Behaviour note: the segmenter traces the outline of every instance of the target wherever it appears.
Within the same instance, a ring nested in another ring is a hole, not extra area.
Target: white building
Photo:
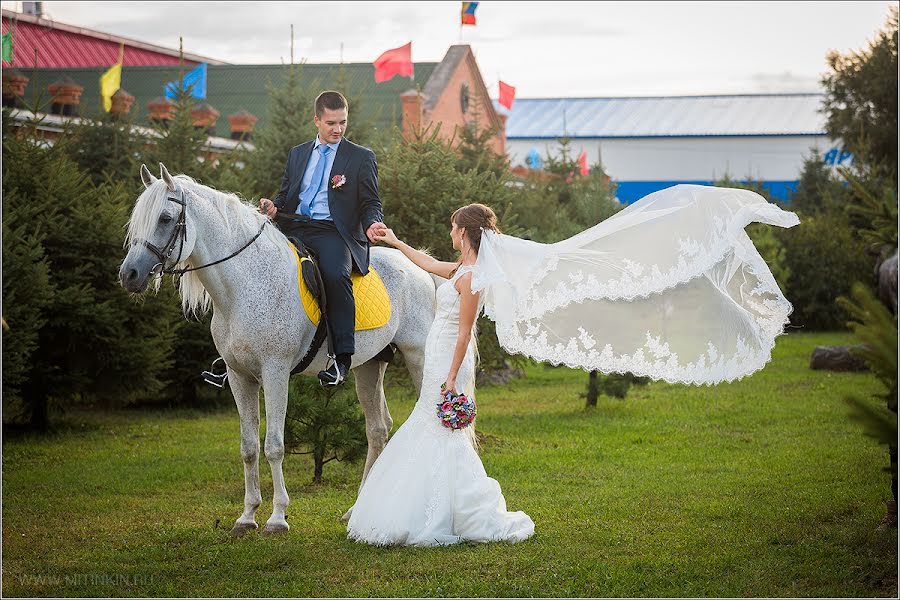
[[[572,159],[586,151],[589,166],[600,163],[618,185],[617,194],[621,201],[630,203],[649,193],[679,183],[709,184],[726,176],[739,181],[762,181],[773,197],[786,199],[798,182],[804,161],[815,147],[831,166],[849,163],[853,158],[825,135],[825,117],[820,111],[823,94],[786,94],[612,98],[562,98],[516,99],[506,124],[507,152],[513,166],[535,167],[548,153],[559,156],[559,137],[569,137]]]

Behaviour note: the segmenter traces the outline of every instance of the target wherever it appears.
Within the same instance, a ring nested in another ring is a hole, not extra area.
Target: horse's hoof
[[[267,524],[261,533],[267,536],[271,536],[283,534],[287,533],[289,530],[289,526],[286,524],[279,524],[273,525]]]
[[[254,522],[255,523],[236,523],[232,528],[228,534],[232,537],[239,537],[257,529],[258,529],[258,525]]]
[[[344,523],[348,522],[351,516],[352,512],[352,507],[340,518],[340,522]]]

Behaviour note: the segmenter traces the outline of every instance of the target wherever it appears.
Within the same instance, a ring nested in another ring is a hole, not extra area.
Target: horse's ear
[[[140,171],[142,181],[146,188],[148,188],[158,179],[152,175],[146,165],[142,164]]]
[[[170,191],[176,191],[176,184],[163,163],[160,163],[161,178],[165,183]]]

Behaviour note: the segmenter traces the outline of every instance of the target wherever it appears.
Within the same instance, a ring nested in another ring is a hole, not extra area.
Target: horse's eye
[[[159,219],[160,223],[164,224],[168,224],[172,221],[172,217],[169,215],[165,213],[161,215]]]

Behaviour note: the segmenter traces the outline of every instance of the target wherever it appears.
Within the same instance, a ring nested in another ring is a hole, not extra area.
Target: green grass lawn
[[[328,463],[323,486],[311,486],[312,464],[308,456],[290,455],[285,462],[291,532],[275,538],[255,534],[232,540],[226,533],[242,510],[243,480],[237,411],[71,413],[50,436],[7,438],[3,447],[3,596],[584,596],[897,596],[897,531],[875,532],[890,493],[886,448],[865,437],[840,398],[851,391],[868,396],[882,391],[873,376],[809,371],[809,354],[816,345],[852,342],[850,334],[793,334],[779,338],[773,362],[755,376],[733,384],[699,388],[659,383],[633,388],[625,401],[602,397],[596,410],[584,409],[586,373],[534,366],[524,380],[480,390],[478,426],[486,437],[480,452],[488,474],[500,481],[510,510],[525,510],[537,524],[534,538],[519,544],[464,545],[438,549],[376,548],[349,541],[339,517],[354,501],[363,464]],[[390,404],[396,427],[408,416],[414,399],[393,389]],[[264,459],[260,465],[264,501],[257,518],[262,526],[271,509],[271,475]]]

